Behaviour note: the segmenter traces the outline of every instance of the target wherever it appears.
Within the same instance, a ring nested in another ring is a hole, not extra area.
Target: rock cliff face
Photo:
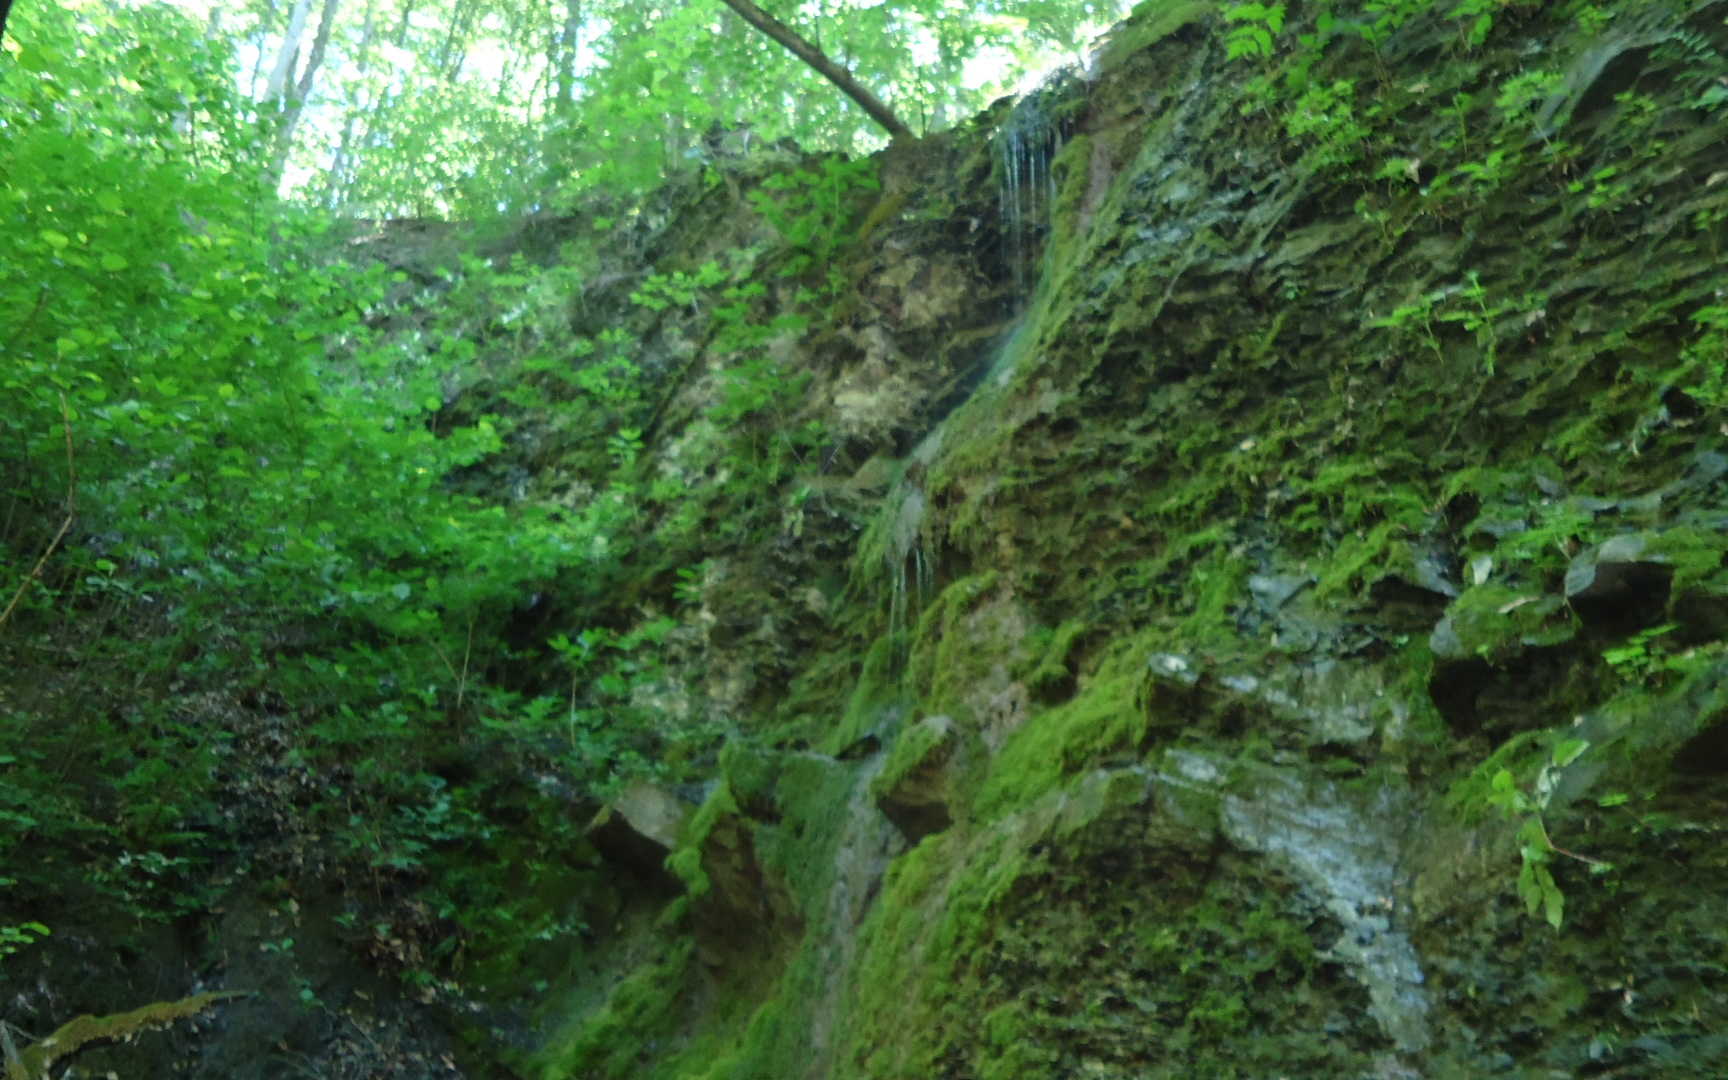
[[[599,695],[636,728],[548,734],[595,759],[587,780],[476,755],[458,696],[429,768],[500,794],[474,833],[426,833],[444,868],[472,869],[494,955],[449,931],[406,876],[351,889],[302,814],[315,778],[292,754],[301,703],[210,697],[208,727],[233,734],[250,853],[158,926],[69,909],[6,1001],[16,1023],[67,1013],[57,996],[145,1003],[207,976],[251,992],[138,1067],[135,1047],[93,1051],[78,1067],[127,1074],[834,1080],[1210,1077],[1728,1076],[1728,201],[1728,1],[1379,0],[1296,11],[1277,35],[1264,6],[1146,0],[1090,64],[954,130],[854,163],[787,152],[723,160],[607,221],[544,218],[479,245],[462,228],[396,229],[362,250],[405,271],[403,291],[444,288],[430,267],[459,248],[545,270],[530,297],[469,295],[478,359],[450,383],[438,424],[509,413],[509,449],[461,474],[468,491],[571,508],[604,505],[617,461],[639,469],[616,520],[626,558],[522,601],[485,677],[556,704],[576,691],[553,634],[597,625],[630,667]],[[672,779],[636,777],[604,808],[582,786],[612,763],[652,756]],[[527,309],[584,348],[514,357],[508,338]],[[605,398],[610,369],[642,383]]]
[[[769,533],[714,555],[687,638],[686,685],[741,726],[669,864],[686,885],[600,996],[589,986],[548,1001],[537,1075],[555,1077],[1719,1076],[1728,1065],[1728,858],[1724,857],[1728,466],[1723,420],[1728,232],[1728,3],[1387,5],[1350,19],[1303,22],[1295,51],[1261,57],[1212,3],[1148,3],[1112,34],[1092,66],[946,136],[884,152],[858,244],[830,254],[844,297],[783,353],[812,377],[799,421],[821,420],[828,442]],[[704,436],[696,408],[716,395],[726,355],[701,344],[656,448],[668,472],[699,477]]]

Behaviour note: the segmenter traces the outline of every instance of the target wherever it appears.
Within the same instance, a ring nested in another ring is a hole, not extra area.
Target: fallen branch
[[[250,996],[247,992],[224,991],[204,993],[176,1001],[155,1003],[123,1013],[100,1017],[85,1015],[75,1018],[8,1061],[6,1067],[6,1080],[44,1080],[55,1062],[76,1053],[92,1043],[116,1040],[129,1041],[141,1032],[167,1027],[175,1021],[193,1016],[220,1002],[237,997]]]
[[[61,398],[68,470],[65,517],[58,530],[34,566],[19,585],[7,607],[0,614],[0,627],[4,626],[19,603],[30,584],[40,577],[46,564],[68,532],[75,519],[76,511],[75,503],[76,477],[68,402],[63,392]]]
[[[785,48],[847,95],[894,138],[912,138],[913,134],[888,106],[808,40],[749,0],[721,0],[749,24]]]

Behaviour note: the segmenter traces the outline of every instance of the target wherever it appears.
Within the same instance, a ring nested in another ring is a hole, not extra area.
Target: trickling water
[[[890,581],[890,633],[897,634],[911,630],[912,612],[921,609],[927,600],[934,576],[931,561],[922,542],[926,500],[922,487],[914,481],[902,480],[891,494],[889,529],[884,557]]]
[[[978,396],[1006,385],[1031,342],[1030,320],[1022,317],[1006,339],[953,384],[944,399],[935,403],[929,434],[917,445],[861,547],[870,553],[860,570],[872,580],[885,574],[889,596],[889,635],[906,643],[918,613],[932,597],[937,567],[924,533],[927,503],[922,478],[940,455],[943,431],[950,415]],[[1023,309],[1034,291],[1033,257],[1047,231],[1055,194],[1051,165],[1062,144],[1059,108],[1079,86],[1073,71],[1063,70],[1016,104],[994,139],[1005,248],[1016,286],[1016,307]],[[903,674],[905,655],[895,656],[895,664]]]
[[[944,400],[937,404],[930,422],[934,425],[906,459],[904,474],[895,482],[861,547],[872,553],[872,565],[862,568],[867,575],[885,574],[889,599],[889,633],[907,645],[918,614],[934,596],[937,564],[926,533],[928,502],[922,479],[941,456],[949,418],[968,403],[1006,387],[1033,343],[1032,320],[1021,318],[990,352],[980,357]],[[895,666],[903,675],[905,655],[895,655]]]
[[[899,833],[871,798],[871,782],[887,763],[887,755],[879,755],[854,772],[844,826],[834,854],[835,879],[827,897],[824,922],[830,932],[822,950],[822,970],[810,1030],[812,1060],[806,1077],[832,1076],[833,1034],[859,948],[859,929],[878,890],[889,861],[907,846]]]
[[[874,584],[884,574],[889,596],[889,633],[896,641],[908,639],[917,614],[932,596],[937,568],[924,534],[927,502],[921,478],[940,456],[943,429],[950,415],[980,394],[1006,385],[1031,342],[1030,321],[1023,317],[1006,339],[953,384],[932,410],[931,429],[914,451],[860,548],[869,553],[858,570]],[[1064,69],[1016,104],[994,138],[1005,248],[1016,286],[1016,307],[1023,310],[1034,290],[1033,257],[1047,230],[1055,193],[1051,164],[1062,144],[1061,127],[1056,114],[1079,85],[1073,72]],[[894,663],[903,671],[904,656],[897,656]]]
[[[1073,81],[1073,72],[1063,70],[1016,104],[994,139],[998,170],[998,191],[1007,255],[1017,288],[1023,294],[1028,291],[1032,279],[1031,262],[1048,226],[1055,193],[1051,164],[1063,142],[1061,125],[1054,113],[1055,105]]]

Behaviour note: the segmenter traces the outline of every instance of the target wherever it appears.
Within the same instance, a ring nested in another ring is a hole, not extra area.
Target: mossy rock
[[[954,823],[957,779],[962,738],[951,719],[935,715],[911,724],[901,733],[880,772],[871,780],[870,791],[874,802],[912,844]]]
[[[1570,640],[1577,634],[1577,622],[1561,598],[1530,589],[1492,583],[1470,587],[1448,607],[1446,614],[1431,636],[1430,647],[1435,657],[1442,660],[1482,659],[1504,661],[1528,648],[1558,645]]]

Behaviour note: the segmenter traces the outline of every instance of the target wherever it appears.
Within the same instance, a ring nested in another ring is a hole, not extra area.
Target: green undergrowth
[[[618,896],[581,824],[632,780],[686,780],[707,767],[720,739],[712,713],[672,670],[703,601],[727,601],[727,581],[705,589],[708,559],[796,529],[806,497],[789,479],[814,468],[823,433],[800,408],[804,378],[782,366],[784,347],[829,311],[876,162],[828,156],[773,174],[715,255],[639,272],[645,233],[663,239],[696,212],[670,195],[630,218],[441,230],[430,254],[413,227],[358,239],[274,200],[245,129],[211,125],[238,108],[225,76],[231,59],[177,14],[153,10],[136,15],[24,12],[22,60],[0,70],[0,98],[21,125],[5,162],[6,262],[22,272],[0,289],[12,322],[0,387],[14,404],[0,419],[0,653],[20,676],[0,697],[0,859],[10,867],[0,907],[6,946],[34,941],[46,911],[67,911],[113,950],[220,910],[232,895],[261,890],[291,905],[347,881],[344,903],[301,934],[340,943],[426,1004],[465,999],[519,1007],[559,979]],[[112,85],[163,85],[162,56],[195,113],[151,107]],[[690,418],[677,413],[703,347],[725,360]],[[680,960],[641,980],[619,1009],[637,1024]],[[688,418],[696,463],[672,461],[661,426]],[[498,1031],[464,1032],[477,1061],[496,1052]],[[126,59],[97,69],[71,62],[90,47]],[[22,865],[15,855],[40,845],[57,854]],[[101,137],[66,139],[76,123]]]

